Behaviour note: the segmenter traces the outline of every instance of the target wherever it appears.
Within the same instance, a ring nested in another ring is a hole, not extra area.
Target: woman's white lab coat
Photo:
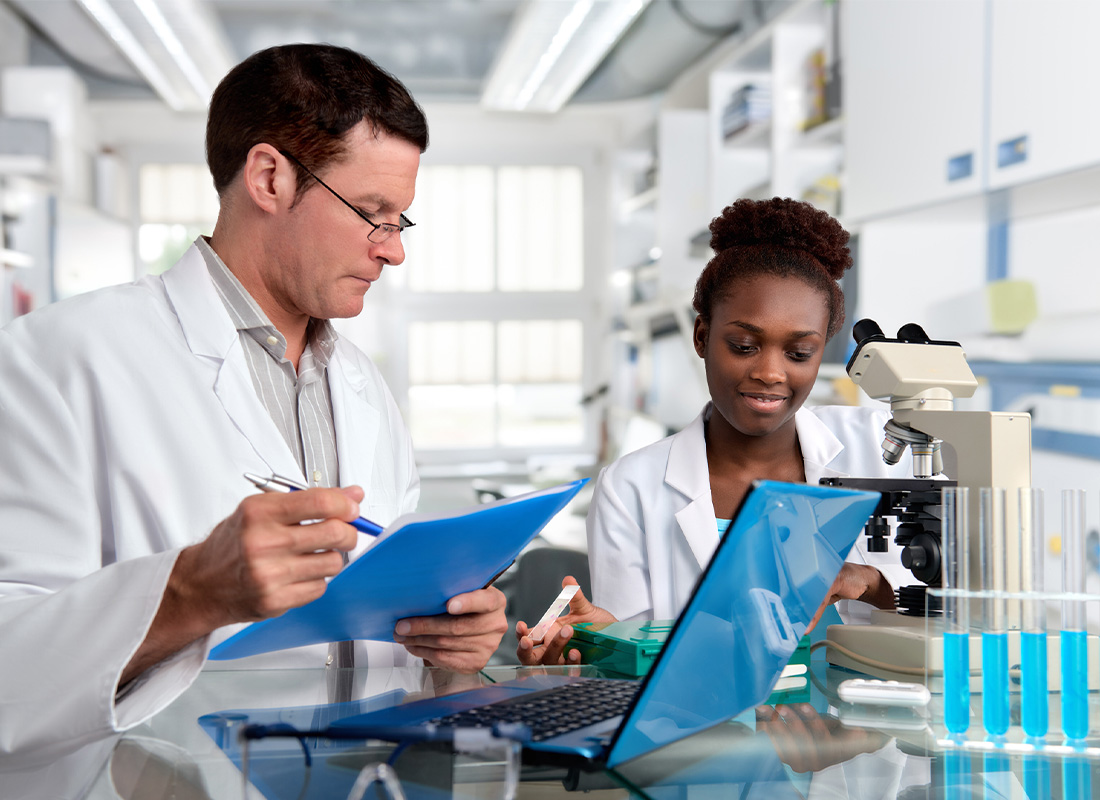
[[[48,745],[59,739],[74,745],[139,723],[169,703],[195,678],[211,645],[236,630],[228,627],[190,646],[148,673],[116,703],[118,677],[150,626],[179,550],[205,538],[253,490],[243,472],[303,477],[296,460],[256,395],[237,332],[214,288],[201,254],[193,246],[168,273],[61,302],[19,319],[0,332],[0,676],[0,753],[36,750],[48,758]],[[336,429],[340,484],[364,487],[363,515],[385,524],[416,507],[420,488],[410,441],[397,408],[376,367],[355,347],[340,339],[327,370]],[[328,650],[322,646],[270,654],[271,665],[322,667]],[[373,666],[404,662],[408,653],[396,645],[373,643],[357,657]],[[357,554],[368,545],[362,536]]]
[[[712,501],[704,434],[704,421],[710,405],[683,431],[622,457],[602,470],[598,478],[587,520],[589,557],[594,602],[621,619],[672,619],[677,617],[718,543],[719,535]],[[825,406],[796,411],[795,422],[808,483],[815,484],[823,477],[912,477],[909,457],[892,468],[883,463],[880,446],[887,412],[863,407]],[[894,587],[915,581],[900,564],[898,552],[892,545],[888,554],[868,553],[862,535],[848,560],[877,566]]]

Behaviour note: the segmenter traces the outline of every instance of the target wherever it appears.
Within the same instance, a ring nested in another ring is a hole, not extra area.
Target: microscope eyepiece
[[[869,339],[876,338],[885,338],[884,334],[880,326],[874,320],[865,318],[854,323],[853,328],[853,338],[857,343],[861,343]]]
[[[900,328],[898,332],[897,338],[904,342],[925,344],[931,343],[931,339],[920,325],[916,323],[907,323]]]

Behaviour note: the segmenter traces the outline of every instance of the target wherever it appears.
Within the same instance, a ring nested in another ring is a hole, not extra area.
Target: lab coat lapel
[[[261,402],[255,390],[238,334],[211,280],[204,260],[197,247],[192,246],[178,263],[163,275],[165,289],[179,320],[186,341],[194,355],[207,361],[216,371],[212,389],[235,426],[274,474],[304,480],[297,460]]]
[[[817,485],[822,477],[848,477],[847,473],[835,469],[829,466],[844,450],[843,444],[821,419],[807,409],[799,409],[795,418],[796,429],[803,458],[807,484]]]
[[[381,421],[379,411],[367,402],[365,395],[369,379],[352,359],[342,358],[338,347],[333,355],[328,374],[339,460],[340,485],[358,484],[365,489],[371,485],[375,461],[375,454]]]
[[[717,546],[718,537],[710,485],[703,424],[705,412],[683,430],[674,436],[670,449],[665,481],[667,485],[684,495],[690,502],[674,515],[699,566],[705,567]]]

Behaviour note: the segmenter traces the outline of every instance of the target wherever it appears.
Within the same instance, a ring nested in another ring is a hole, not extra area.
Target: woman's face
[[[822,291],[796,278],[758,274],[740,283],[711,309],[709,326],[697,318],[694,333],[695,349],[705,362],[708,386],[715,409],[732,428],[746,436],[765,436],[791,425],[796,411],[804,403],[816,379],[825,344],[829,317],[828,299]]]

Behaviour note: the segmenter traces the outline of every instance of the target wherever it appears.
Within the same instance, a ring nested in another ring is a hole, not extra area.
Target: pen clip
[[[272,475],[268,477],[259,476],[251,473],[245,473],[245,477],[260,489],[268,489],[272,487],[279,487],[286,490],[304,490],[308,488],[307,486],[291,479],[276,475]]]

